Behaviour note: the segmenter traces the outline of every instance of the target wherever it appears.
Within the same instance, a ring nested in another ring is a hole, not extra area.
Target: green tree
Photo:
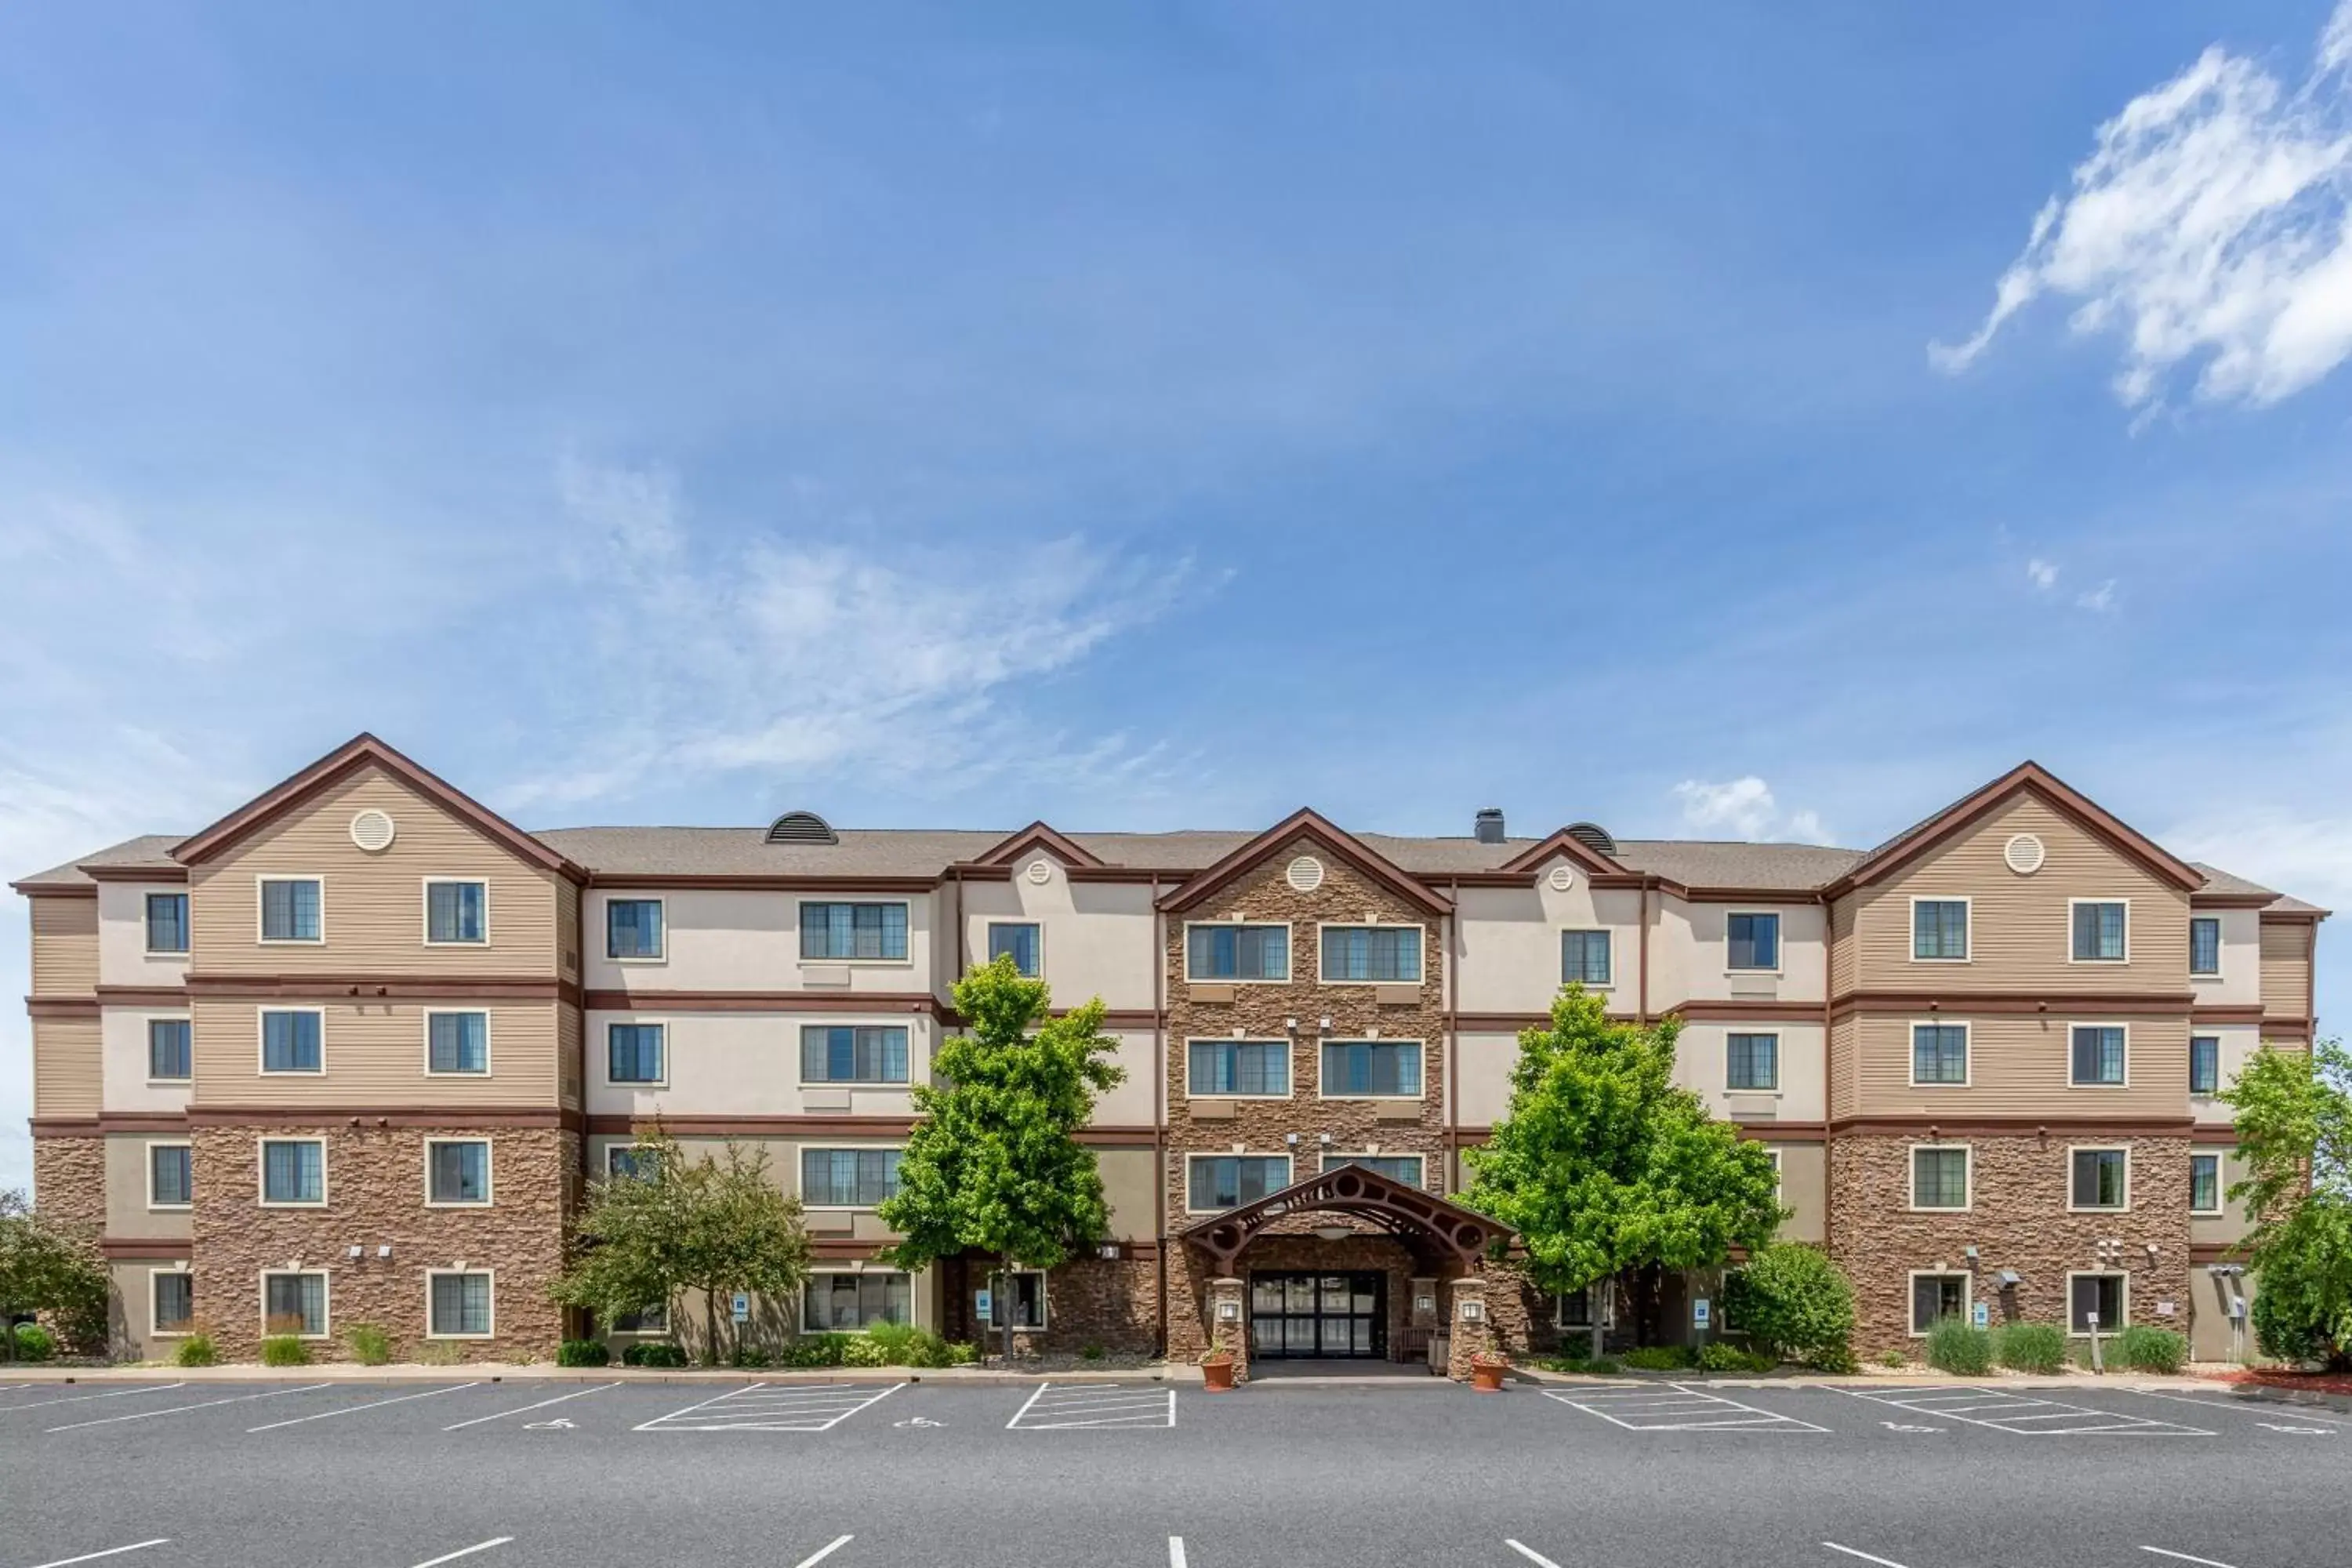
[[[2259,1345],[2264,1354],[2288,1361],[2321,1361],[2338,1370],[2352,1365],[2352,1058],[2339,1040],[2325,1040],[2307,1052],[2261,1048],[2221,1097],[2234,1109],[2239,1157],[2245,1174],[2230,1188],[2230,1197],[2242,1204],[2252,1225],[2244,1245],[2258,1284],[2252,1313]]]
[[[1565,1293],[1626,1275],[1635,1296],[1637,1340],[1656,1342],[1664,1273],[1722,1265],[1735,1247],[1762,1247],[1783,1218],[1770,1154],[1709,1115],[1698,1096],[1671,1081],[1680,1020],[1671,1016],[1647,1027],[1608,1020],[1599,998],[1572,984],[1555,998],[1549,1026],[1521,1032],[1508,1111],[1486,1145],[1466,1154],[1474,1177],[1462,1200],[1519,1232],[1528,1248],[1529,1275],[1540,1288]],[[1601,1313],[1595,1312],[1592,1352],[1600,1354]]]
[[[771,1176],[766,1153],[728,1142],[719,1159],[687,1157],[677,1143],[657,1128],[638,1144],[635,1171],[590,1182],[583,1213],[574,1226],[572,1262],[551,1289],[557,1301],[591,1310],[605,1319],[667,1307],[682,1290],[704,1294],[704,1362],[715,1365],[720,1353],[719,1303],[738,1291],[785,1301],[795,1296],[807,1274],[810,1252],[799,1200],[782,1191]]]
[[[1750,1252],[1744,1267],[1727,1274],[1723,1289],[1725,1316],[1748,1334],[1753,1347],[1778,1359],[1803,1361],[1830,1371],[1850,1370],[1855,1314],[1851,1285],[1823,1251],[1801,1243],[1775,1241]]]
[[[0,1191],[0,1331],[20,1311],[47,1313],[62,1340],[73,1350],[90,1354],[104,1352],[109,1338],[110,1275],[93,1227],[71,1225],[37,1212],[20,1190]],[[14,1358],[14,1333],[0,1331],[6,1342],[5,1354]]]
[[[1105,1007],[1098,996],[1059,1018],[1048,1018],[1049,987],[1022,976],[1009,954],[973,969],[953,986],[953,1001],[968,1029],[941,1042],[933,1063],[936,1085],[917,1084],[912,1092],[922,1117],[911,1132],[899,1167],[900,1189],[879,1206],[878,1217],[903,1237],[885,1256],[909,1271],[972,1249],[996,1257],[1006,1289],[1017,1267],[1048,1270],[1107,1234],[1109,1215],[1094,1153],[1075,1138],[1090,1118],[1095,1098],[1122,1081],[1124,1071],[1108,1060],[1117,1042],[1101,1032]],[[1011,1358],[1014,1323],[1009,1303],[1003,1312],[1004,1355]]]

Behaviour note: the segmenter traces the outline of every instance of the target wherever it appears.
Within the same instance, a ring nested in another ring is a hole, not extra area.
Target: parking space
[[[1823,1433],[1824,1426],[1722,1394],[1697,1390],[1682,1384],[1626,1383],[1585,1390],[1543,1390],[1547,1397],[1630,1431]]]
[[[814,1433],[828,1431],[898,1391],[907,1384],[818,1386],[783,1384],[756,1384],[689,1405],[634,1427],[637,1432],[694,1432],[735,1431]]]
[[[1174,1388],[1152,1383],[1055,1384],[1042,1384],[1006,1424],[1009,1430],[1088,1429],[1165,1429],[1175,1426],[1177,1394]]]
[[[1958,1424],[2018,1435],[2041,1436],[2126,1435],[2143,1437],[2212,1438],[2219,1434],[2209,1428],[2100,1405],[2074,1403],[2032,1393],[1969,1385],[1875,1391],[1843,1389],[1852,1397],[1903,1411],[1919,1422]]]

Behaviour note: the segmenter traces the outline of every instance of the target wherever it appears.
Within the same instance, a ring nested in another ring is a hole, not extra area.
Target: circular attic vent
[[[2041,868],[2045,859],[2045,849],[2042,840],[2032,834],[2020,834],[2009,838],[2003,852],[2004,863],[2014,872],[2021,876],[2033,874]]]
[[[1572,887],[1574,880],[1573,872],[1568,866],[1555,866],[1549,877],[1549,882],[1553,890],[1564,892]]]
[[[1312,856],[1302,856],[1291,861],[1286,871],[1286,879],[1293,889],[1301,892],[1311,892],[1319,887],[1324,879],[1325,870],[1321,863]]]
[[[1041,858],[1029,862],[1024,874],[1032,884],[1042,886],[1051,881],[1053,874],[1053,866],[1050,860]]]
[[[772,822],[766,833],[765,841],[771,844],[837,844],[837,835],[823,818],[813,812],[800,810],[784,813]]]
[[[362,850],[371,853],[379,853],[391,846],[396,835],[395,824],[388,814],[379,809],[368,808],[356,814],[350,823],[349,834],[352,842]]]

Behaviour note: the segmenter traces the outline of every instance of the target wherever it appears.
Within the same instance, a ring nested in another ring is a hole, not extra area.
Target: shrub
[[[568,1339],[560,1343],[556,1364],[566,1367],[601,1367],[609,1363],[611,1353],[609,1347],[602,1341],[592,1339]]]
[[[184,1368],[202,1368],[216,1365],[218,1357],[215,1342],[208,1331],[198,1330],[188,1332],[179,1342],[172,1357],[175,1365]]]
[[[1970,1377],[1985,1375],[1992,1365],[1991,1334],[1975,1327],[1965,1319],[1951,1317],[1940,1319],[1932,1326],[1927,1337],[1927,1359],[1929,1365],[1944,1373]]]
[[[885,1321],[869,1325],[865,1331],[865,1337],[882,1358],[882,1364],[898,1365],[921,1364],[917,1358],[920,1354],[922,1331],[910,1324]]]
[[[261,1341],[261,1360],[266,1366],[276,1367],[305,1366],[311,1363],[312,1358],[309,1344],[298,1334],[269,1334]]]
[[[1897,1350],[1889,1350],[1885,1352],[1877,1358],[1880,1365],[1891,1370],[1902,1370],[1908,1367],[1910,1363],[1909,1358],[1904,1352]]]
[[[51,1359],[56,1352],[56,1340],[47,1329],[37,1323],[21,1323],[15,1328],[16,1353],[19,1360],[30,1362],[44,1362]]]
[[[872,1368],[890,1364],[888,1348],[866,1333],[841,1334],[840,1365],[855,1368]]]
[[[767,1347],[740,1343],[732,1352],[732,1364],[739,1368],[753,1370],[769,1370],[774,1363],[774,1355]]]
[[[1751,1253],[1746,1265],[1727,1278],[1724,1289],[1726,1316],[1738,1324],[1758,1351],[1779,1361],[1796,1361],[1832,1372],[1852,1369],[1854,1312],[1852,1289],[1843,1273],[1818,1248],[1796,1243],[1771,1243]]]
[[[420,1363],[439,1366],[455,1366],[462,1363],[466,1358],[465,1347],[459,1342],[445,1340],[427,1340],[419,1348],[416,1358]]]
[[[789,1342],[777,1353],[776,1362],[782,1368],[815,1368],[838,1365],[839,1348],[833,1336],[820,1334],[803,1336]]]
[[[629,1366],[666,1368],[682,1368],[688,1363],[683,1348],[672,1342],[655,1341],[632,1343],[623,1352],[623,1363]]]
[[[345,1342],[354,1360],[362,1365],[378,1366],[389,1363],[393,1353],[390,1337],[381,1327],[365,1323],[356,1323],[347,1328],[344,1333]]]
[[[2179,1373],[2187,1361],[2187,1342],[2182,1334],[2145,1323],[2126,1326],[2113,1342],[2112,1363],[2140,1372],[2168,1374]]]
[[[1586,1369],[1591,1373],[1597,1375],[1613,1375],[1622,1371],[1622,1363],[1614,1358],[1603,1356],[1590,1362]]]
[[[1694,1364],[1693,1353],[1688,1347],[1669,1345],[1635,1348],[1626,1352],[1622,1358],[1623,1365],[1636,1370],[1657,1372],[1685,1370]]]
[[[1773,1371],[1779,1363],[1774,1357],[1723,1342],[1710,1342],[1699,1352],[1699,1365],[1704,1371],[1722,1373],[1760,1373]]]
[[[950,1342],[945,1344],[946,1364],[950,1366],[978,1364],[981,1359],[981,1352],[977,1344],[968,1342]]]
[[[1080,1352],[1082,1359],[1092,1362],[1104,1360],[1107,1352],[1104,1346],[1099,1343],[1091,1342],[1083,1346]]]
[[[2056,1324],[2021,1321],[2003,1324],[1995,1333],[1995,1353],[2000,1365],[2022,1373],[2046,1375],[2058,1373],[2066,1366],[2068,1347],[2066,1332]]]

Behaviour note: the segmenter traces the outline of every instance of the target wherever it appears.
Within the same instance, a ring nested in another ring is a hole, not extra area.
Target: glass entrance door
[[[1377,1272],[1342,1273],[1255,1272],[1251,1279],[1251,1353],[1257,1358],[1379,1358],[1386,1352],[1386,1276]]]

